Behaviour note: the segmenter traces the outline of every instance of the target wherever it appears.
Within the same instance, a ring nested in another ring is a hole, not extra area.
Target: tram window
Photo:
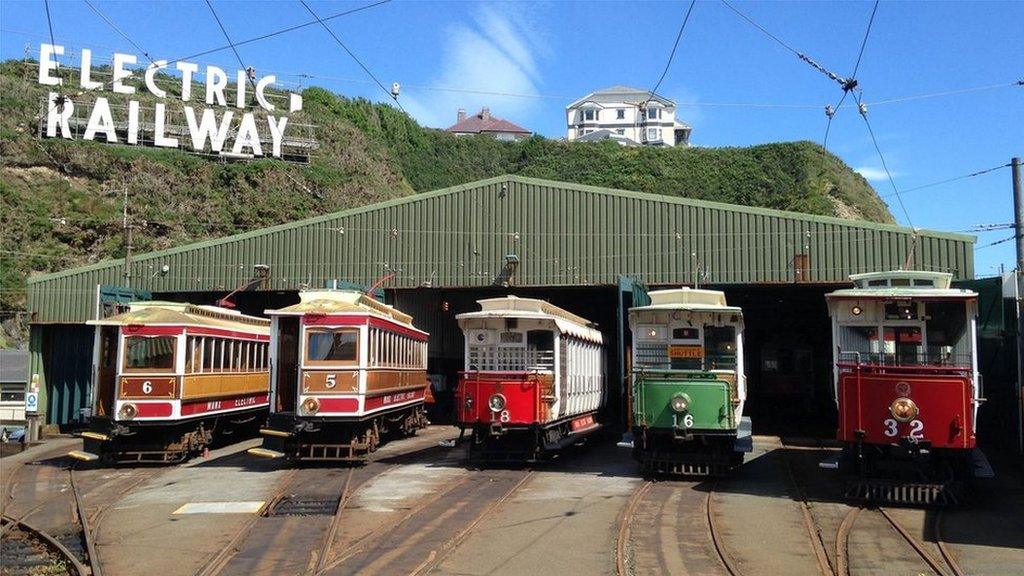
[[[176,337],[167,336],[165,337],[129,337],[125,339],[126,345],[124,366],[126,371],[140,372],[145,371],[171,371],[174,367],[174,352],[176,344]]]
[[[970,342],[967,336],[967,319],[965,303],[955,301],[947,302],[937,301],[926,303],[926,313],[927,353],[929,362],[940,363],[967,364],[971,362]]]
[[[842,352],[856,352],[862,354],[880,354],[882,351],[878,338],[878,331],[876,326],[843,326],[840,332],[840,343],[839,347]],[[854,357],[844,356],[842,361],[853,361]]]
[[[868,280],[868,286],[873,287],[881,287],[888,286],[888,280],[882,279],[878,279],[874,280]]]
[[[100,367],[104,369],[115,369],[117,353],[117,344],[116,340],[117,334],[116,330],[103,330],[102,333]]]
[[[673,334],[672,338],[675,340],[699,340],[699,328],[673,328]]]
[[[919,279],[913,279],[913,285],[917,287],[930,287],[934,286],[933,280]]]
[[[309,331],[307,337],[307,343],[306,360],[311,363],[355,363],[358,359],[358,340],[359,332],[355,329],[340,329],[332,331],[322,330]]]
[[[500,344],[519,344],[523,342],[523,333],[519,332],[501,332],[499,336],[499,340]]]
[[[190,335],[187,339],[187,351],[185,371],[186,373],[199,372],[200,360],[199,338]]]
[[[704,368],[709,370],[720,369],[735,369],[737,361],[736,338],[736,329],[732,326],[705,326],[704,331],[705,364]]]
[[[894,361],[899,365],[913,365],[919,363],[919,355],[921,354],[922,336],[920,328],[903,326],[884,326],[885,352],[888,360]]]

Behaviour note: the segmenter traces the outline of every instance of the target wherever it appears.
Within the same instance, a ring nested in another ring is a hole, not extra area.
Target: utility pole
[[[1024,319],[1022,315],[1021,299],[1024,294],[1024,204],[1021,171],[1021,160],[1018,156],[1011,159],[1011,168],[1014,204],[1014,228],[1017,264],[1016,269],[1016,292],[1017,332],[1018,370],[1017,375],[1016,396],[1018,411],[1019,452],[1024,454],[1024,395],[1022,385],[1024,378]]]
[[[123,230],[125,237],[125,247],[126,251],[123,275],[123,279],[124,287],[130,289],[132,276],[131,269],[132,243],[132,231],[134,226],[129,223],[128,210],[128,191],[126,181],[123,185]]]

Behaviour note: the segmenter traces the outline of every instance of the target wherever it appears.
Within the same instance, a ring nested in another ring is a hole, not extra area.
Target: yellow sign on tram
[[[677,345],[670,345],[668,349],[668,354],[669,358],[676,359],[686,358],[693,359],[703,358],[703,346]]]

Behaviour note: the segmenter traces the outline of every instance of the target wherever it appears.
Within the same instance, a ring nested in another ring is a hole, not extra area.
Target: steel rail
[[[966,576],[966,574],[957,561],[955,556],[946,544],[944,540],[942,527],[943,525],[944,511],[940,508],[934,515],[932,529],[934,539],[941,555],[952,572],[954,576]]]
[[[879,507],[876,509],[918,554],[938,576],[946,576],[945,571],[941,568],[941,563],[930,554],[919,540],[912,535],[890,515],[886,509]]]
[[[854,523],[862,511],[862,507],[851,507],[844,517],[837,531],[836,542],[836,576],[850,576],[849,555],[849,536]]]
[[[831,564],[826,551],[822,531],[813,518],[805,493],[796,480],[788,452],[785,452],[783,459],[790,482],[794,489],[800,506],[805,527],[822,576],[837,576],[838,572]],[[786,444],[779,439],[784,451],[788,451]]]
[[[616,542],[616,572],[617,576],[627,576],[628,572],[628,568],[626,558],[626,548],[628,544],[630,529],[630,525],[636,508],[643,497],[653,484],[653,481],[648,480],[636,489],[628,501],[619,519],[619,527]]]
[[[360,537],[341,552],[319,571],[315,575],[319,576],[334,568],[361,551],[366,542],[373,540],[402,526],[406,522],[432,503],[465,484],[469,481],[469,477],[464,477],[436,493],[432,494],[430,498],[424,498],[415,506],[411,508],[393,522],[385,523],[372,531]]]
[[[337,508],[329,526],[325,534],[324,541],[320,553],[316,559],[316,563],[312,570],[306,572],[312,574],[319,574],[324,570],[331,553],[333,547],[333,543],[339,527],[342,514],[354,490],[351,489],[351,484],[355,469],[355,467],[350,467],[339,499]]]
[[[3,522],[14,526],[19,530],[40,541],[47,547],[54,551],[63,557],[71,567],[74,572],[80,576],[89,576],[89,569],[79,560],[75,554],[68,549],[56,539],[47,533],[26,523],[5,515],[0,518]]]
[[[510,497],[534,475],[534,471],[530,468],[521,479],[498,499],[493,502],[477,515],[475,519],[453,537],[441,545],[439,549],[432,550],[424,561],[407,576],[416,576],[430,572],[440,564],[451,552],[455,550],[476,526],[493,511]]]
[[[237,552],[237,546],[254,528],[265,511],[269,509],[271,505],[282,498],[284,494],[290,487],[298,469],[294,468],[288,470],[280,481],[280,487],[257,514],[253,514],[248,520],[220,551],[215,555],[201,568],[197,571],[195,576],[214,576],[220,573],[231,559]]]
[[[725,548],[724,542],[715,520],[713,490],[709,490],[705,502],[707,520],[712,542],[722,564],[726,571],[732,576],[743,576],[741,572],[734,561]]]
[[[102,576],[102,570],[94,543],[94,532],[90,529],[88,517],[85,508],[84,499],[75,481],[75,471],[73,467],[68,469],[69,480],[76,510],[88,560],[92,576]]]

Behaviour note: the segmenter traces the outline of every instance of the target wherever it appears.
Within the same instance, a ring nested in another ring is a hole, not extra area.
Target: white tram
[[[457,423],[460,428],[473,431],[471,453],[478,458],[492,460],[533,460],[578,441],[601,428],[596,416],[606,402],[605,353],[602,335],[591,322],[542,300],[508,297],[480,300],[481,311],[459,314],[457,318],[465,336],[465,369],[460,375],[456,397]]]

